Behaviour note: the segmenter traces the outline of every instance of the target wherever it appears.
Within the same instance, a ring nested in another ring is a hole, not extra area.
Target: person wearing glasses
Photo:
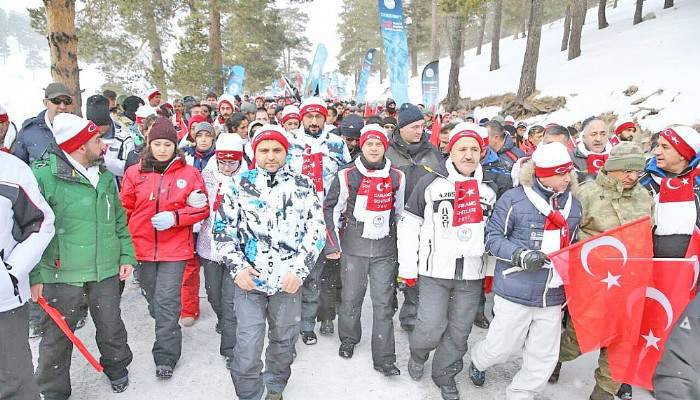
[[[53,123],[55,116],[61,113],[71,112],[73,109],[73,99],[69,91],[63,84],[54,82],[48,85],[45,89],[45,93],[43,102],[46,109],[41,112],[35,117],[28,119],[22,124],[22,128],[18,134],[17,139],[11,150],[12,154],[29,164],[36,160],[41,158],[46,154],[48,149],[58,150],[53,131]]]

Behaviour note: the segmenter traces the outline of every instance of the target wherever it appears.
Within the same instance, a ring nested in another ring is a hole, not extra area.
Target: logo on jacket
[[[382,215],[374,217],[373,221],[373,225],[376,227],[381,227],[384,223],[384,216],[380,216]]]
[[[447,230],[450,225],[451,221],[452,207],[449,201],[442,201],[438,208],[438,212],[441,224],[443,229]]]
[[[187,184],[186,180],[182,179],[178,179],[176,182],[176,186],[180,189],[184,189],[185,188]]]
[[[460,241],[468,241],[470,240],[472,236],[472,232],[470,228],[466,227],[462,227],[462,228],[458,230],[457,235]]]

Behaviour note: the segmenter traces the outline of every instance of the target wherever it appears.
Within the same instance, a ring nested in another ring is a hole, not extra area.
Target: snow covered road
[[[172,381],[160,381],[155,378],[151,349],[154,333],[154,323],[148,314],[145,300],[138,287],[129,281],[122,299],[122,310],[134,359],[129,369],[131,384],[125,393],[112,395],[106,377],[95,372],[76,350],[73,354],[72,377],[73,393],[72,400],[102,399],[109,400],[162,400],[236,399],[230,376],[219,353],[219,335],[214,332],[215,316],[206,299],[201,297],[201,318],[195,326],[183,329],[183,352]],[[387,379],[373,370],[370,351],[371,303],[367,296],[363,309],[363,340],[356,348],[354,357],[350,360],[341,359],[337,354],[339,343],[337,335],[330,337],[320,335],[316,346],[305,346],[300,340],[297,345],[298,356],[292,367],[292,375],[284,395],[285,399],[381,400],[398,399],[440,400],[439,391],[430,378],[430,359],[427,363],[423,381],[415,382],[409,377],[406,368],[408,357],[408,335],[399,328],[397,315],[395,319],[397,360],[402,376]],[[594,384],[592,376],[598,354],[589,354],[573,362],[565,364],[558,385],[548,385],[540,400],[587,400]],[[478,400],[505,399],[505,388],[519,367],[520,359],[514,356],[508,363],[488,369],[485,387],[476,388],[469,381],[464,370],[458,376],[458,385],[463,399]],[[77,333],[94,355],[98,355],[94,339],[94,327],[88,318],[88,324]],[[474,327],[469,342],[471,344],[484,338],[487,331]],[[647,400],[653,398],[645,391],[636,388],[634,400]],[[31,345],[36,360],[39,340],[33,339]],[[468,355],[465,359],[465,371],[468,363]]]

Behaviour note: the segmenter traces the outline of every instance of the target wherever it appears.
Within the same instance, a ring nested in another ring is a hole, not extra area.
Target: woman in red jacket
[[[127,213],[128,223],[139,263],[141,287],[149,305],[149,313],[155,320],[155,341],[152,351],[156,367],[156,377],[166,379],[172,377],[173,370],[180,356],[182,337],[178,321],[181,309],[181,283],[186,260],[193,258],[193,242],[192,225],[208,217],[209,211],[204,183],[200,174],[194,167],[188,166],[177,150],[177,134],[172,124],[166,118],[160,118],[152,127],[139,164],[131,166],[125,173],[120,197]]]

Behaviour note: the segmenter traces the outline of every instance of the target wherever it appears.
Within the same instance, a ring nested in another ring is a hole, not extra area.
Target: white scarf
[[[485,218],[480,222],[463,224],[456,227],[451,226],[451,229],[455,230],[459,239],[465,244],[460,246],[456,249],[458,253],[454,257],[482,257],[485,252]],[[476,180],[479,188],[483,180],[483,169],[479,163],[474,172],[473,177],[467,177],[458,172],[449,157],[445,164],[448,173],[447,180],[454,186],[456,182],[461,182],[469,180]],[[481,203],[479,202],[478,207],[481,212]]]
[[[384,201],[390,201],[390,207],[385,206],[383,211],[373,211],[367,210],[369,194],[360,194],[361,182],[358,191],[353,212],[355,219],[363,223],[363,231],[362,236],[363,238],[376,240],[381,239],[389,235],[391,213],[394,208],[394,199],[393,186],[391,191]],[[356,167],[363,177],[374,178],[390,179],[390,174],[391,162],[387,157],[385,161],[384,169],[368,171],[362,163],[359,157],[354,162]]]
[[[561,248],[562,238],[565,235],[569,235],[567,226],[560,229],[545,229],[543,232],[543,237],[540,251],[548,254]],[[547,218],[554,211],[549,202],[539,195],[530,186],[522,186],[527,197],[539,212]],[[548,264],[547,268],[551,268],[553,273],[551,280],[547,283],[549,288],[556,288],[561,286],[563,282],[557,271]],[[563,218],[567,220],[571,210],[572,202],[571,193],[569,192],[563,209],[560,213]],[[549,226],[545,221],[545,227]],[[565,239],[570,239],[570,236]]]

